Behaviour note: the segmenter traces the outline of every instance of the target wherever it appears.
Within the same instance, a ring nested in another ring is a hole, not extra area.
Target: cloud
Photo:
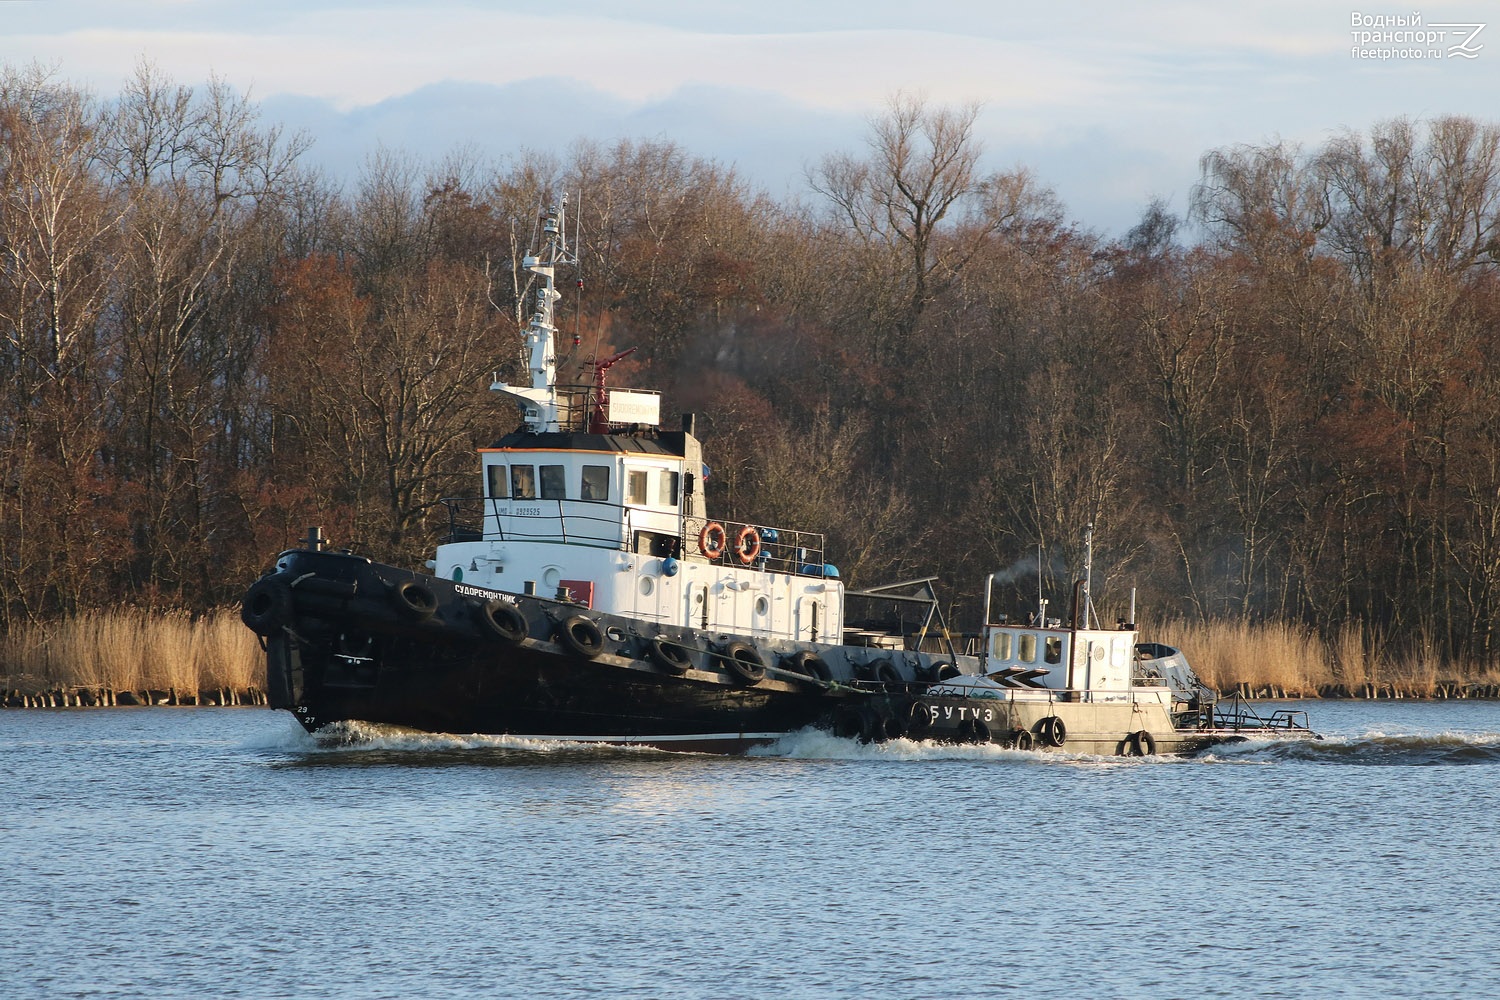
[[[524,148],[563,149],[580,136],[606,141],[624,136],[672,139],[689,151],[732,165],[776,194],[800,190],[805,166],[832,151],[858,147],[866,120],[897,89],[941,103],[983,102],[978,128],[994,169],[1026,164],[1088,225],[1121,232],[1154,195],[1185,198],[1201,154],[1210,148],[1280,136],[1314,145],[1342,126],[1361,130],[1384,118],[1455,113],[1494,118],[1491,96],[1500,88],[1500,45],[1474,59],[1421,63],[1350,58],[1350,6],[1343,0],[1268,0],[1232,9],[1181,0],[1121,4],[1102,0],[1061,0],[1019,8],[977,0],[866,0],[855,10],[797,0],[667,0],[622,6],[617,0],[577,0],[548,12],[485,0],[440,0],[424,6],[390,0],[264,0],[257,4],[80,0],[73,3],[1,3],[0,63],[56,62],[62,77],[113,95],[144,56],[175,81],[195,85],[215,74],[261,101],[268,116],[306,127],[317,140],[316,156],[345,176],[378,146],[405,148],[430,159],[461,145],[508,154]]]
[[[565,154],[579,139],[607,143],[622,139],[666,139],[690,153],[734,167],[744,179],[778,196],[801,193],[804,170],[824,154],[861,143],[866,123],[864,114],[830,112],[805,107],[774,94],[701,86],[681,88],[658,101],[636,103],[566,79],[535,79],[502,86],[454,82],[436,84],[362,108],[343,112],[328,101],[294,96],[269,97],[260,104],[265,118],[307,131],[316,141],[309,158],[335,176],[353,177],[377,148],[401,150],[429,163],[461,147],[499,162],[528,150]]]

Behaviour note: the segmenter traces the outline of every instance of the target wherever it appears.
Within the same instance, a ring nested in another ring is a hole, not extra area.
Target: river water
[[[1500,835],[1500,704],[1474,702],[1305,703],[1322,743],[1247,743],[1194,760],[1090,758],[902,743],[871,747],[808,733],[757,756],[737,759],[357,730],[347,744],[319,744],[284,714],[256,708],[0,711],[0,993],[7,997],[567,998],[1338,997],[1486,997],[1500,994],[1497,845]]]

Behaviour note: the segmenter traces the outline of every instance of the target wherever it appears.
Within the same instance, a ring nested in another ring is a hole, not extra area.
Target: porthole
[[[650,577],[644,576],[640,578],[639,586],[639,590],[642,596],[649,596],[653,594],[655,587],[655,581]]]
[[[755,611],[757,615],[764,616],[768,614],[769,610],[769,601],[767,597],[763,596],[759,596],[756,600],[755,605]]]

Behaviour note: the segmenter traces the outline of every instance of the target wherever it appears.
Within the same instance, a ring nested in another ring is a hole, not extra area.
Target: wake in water
[[[301,765],[390,765],[430,766],[454,764],[524,764],[542,760],[571,761],[621,755],[669,755],[645,746],[622,746],[555,740],[540,740],[501,735],[433,733],[384,724],[355,721],[335,722],[310,735],[290,718],[287,729],[266,735],[253,749],[287,752]]]
[[[808,728],[751,751],[754,758],[891,762],[952,760],[1023,764],[1136,766],[1167,763],[1240,764],[1298,763],[1355,766],[1446,766],[1500,764],[1500,733],[1457,733],[1392,734],[1377,732],[1312,740],[1257,739],[1215,746],[1192,758],[1163,757],[1125,758],[1037,750],[1025,751],[1005,749],[996,744],[955,744],[898,739],[879,744],[869,744]],[[515,763],[545,759],[554,761],[651,756],[672,759],[685,754],[646,747],[529,739],[508,736],[440,734],[364,722],[339,722],[310,735],[287,716],[284,725],[258,735],[246,748],[292,754],[305,763],[353,763],[358,764]]]
[[[1140,758],[1072,754],[1060,751],[1010,751],[995,745],[967,745],[896,740],[882,744],[864,744],[820,731],[808,730],[788,736],[753,753],[757,756],[809,759],[901,761],[906,760],[959,760],[1051,764],[1133,766],[1170,763],[1229,764],[1305,763],[1356,766],[1440,766],[1500,764],[1500,733],[1453,733],[1398,735],[1379,733],[1319,739],[1257,739],[1218,745],[1190,758],[1159,756]]]
[[[862,743],[856,739],[838,737],[824,730],[805,729],[781,738],[766,746],[752,750],[749,755],[757,757],[817,760],[862,760],[885,761],[936,760],[1017,760],[1036,759],[1041,755],[1035,751],[1006,750],[996,744],[961,744],[915,741],[907,739],[897,739],[882,743]]]
[[[1251,742],[1214,747],[1203,755],[1204,760],[1290,762],[1355,766],[1446,766],[1500,764],[1500,733],[1463,733],[1391,734],[1371,732],[1355,736],[1327,737],[1321,740]]]
[[[855,739],[837,737],[825,730],[806,729],[782,738],[767,746],[750,751],[754,757],[813,760],[924,761],[975,761],[1021,765],[1111,767],[1133,767],[1188,763],[1194,759],[1171,756],[1129,757],[1075,753],[1064,750],[1024,750],[1006,749],[997,744],[967,744],[897,739],[882,743],[862,743]]]

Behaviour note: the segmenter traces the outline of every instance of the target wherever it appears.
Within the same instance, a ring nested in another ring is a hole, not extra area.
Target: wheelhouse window
[[[1062,638],[1055,636],[1046,637],[1044,658],[1047,663],[1054,664],[1060,663],[1062,658]]]
[[[626,504],[643,505],[647,503],[648,483],[648,473],[644,470],[628,470],[626,474]]]
[[[585,465],[582,469],[580,499],[587,500],[608,501],[610,492],[610,466]]]
[[[993,656],[999,660],[1010,660],[1012,652],[1012,635],[1007,632],[996,632],[993,648]]]
[[[490,498],[500,499],[508,497],[507,480],[507,466],[499,464],[487,466],[487,491]]]
[[[565,472],[565,467],[561,465],[544,465],[539,467],[541,492],[541,497],[545,499],[566,499]]]
[[[680,473],[670,470],[663,470],[660,475],[659,482],[659,488],[658,503],[663,506],[674,507],[678,505]]]
[[[1018,654],[1017,659],[1023,662],[1030,663],[1035,662],[1037,654],[1037,638],[1035,634],[1023,633],[1018,638]]]
[[[517,499],[535,499],[537,495],[536,491],[535,470],[532,465],[511,465],[511,497]]]

